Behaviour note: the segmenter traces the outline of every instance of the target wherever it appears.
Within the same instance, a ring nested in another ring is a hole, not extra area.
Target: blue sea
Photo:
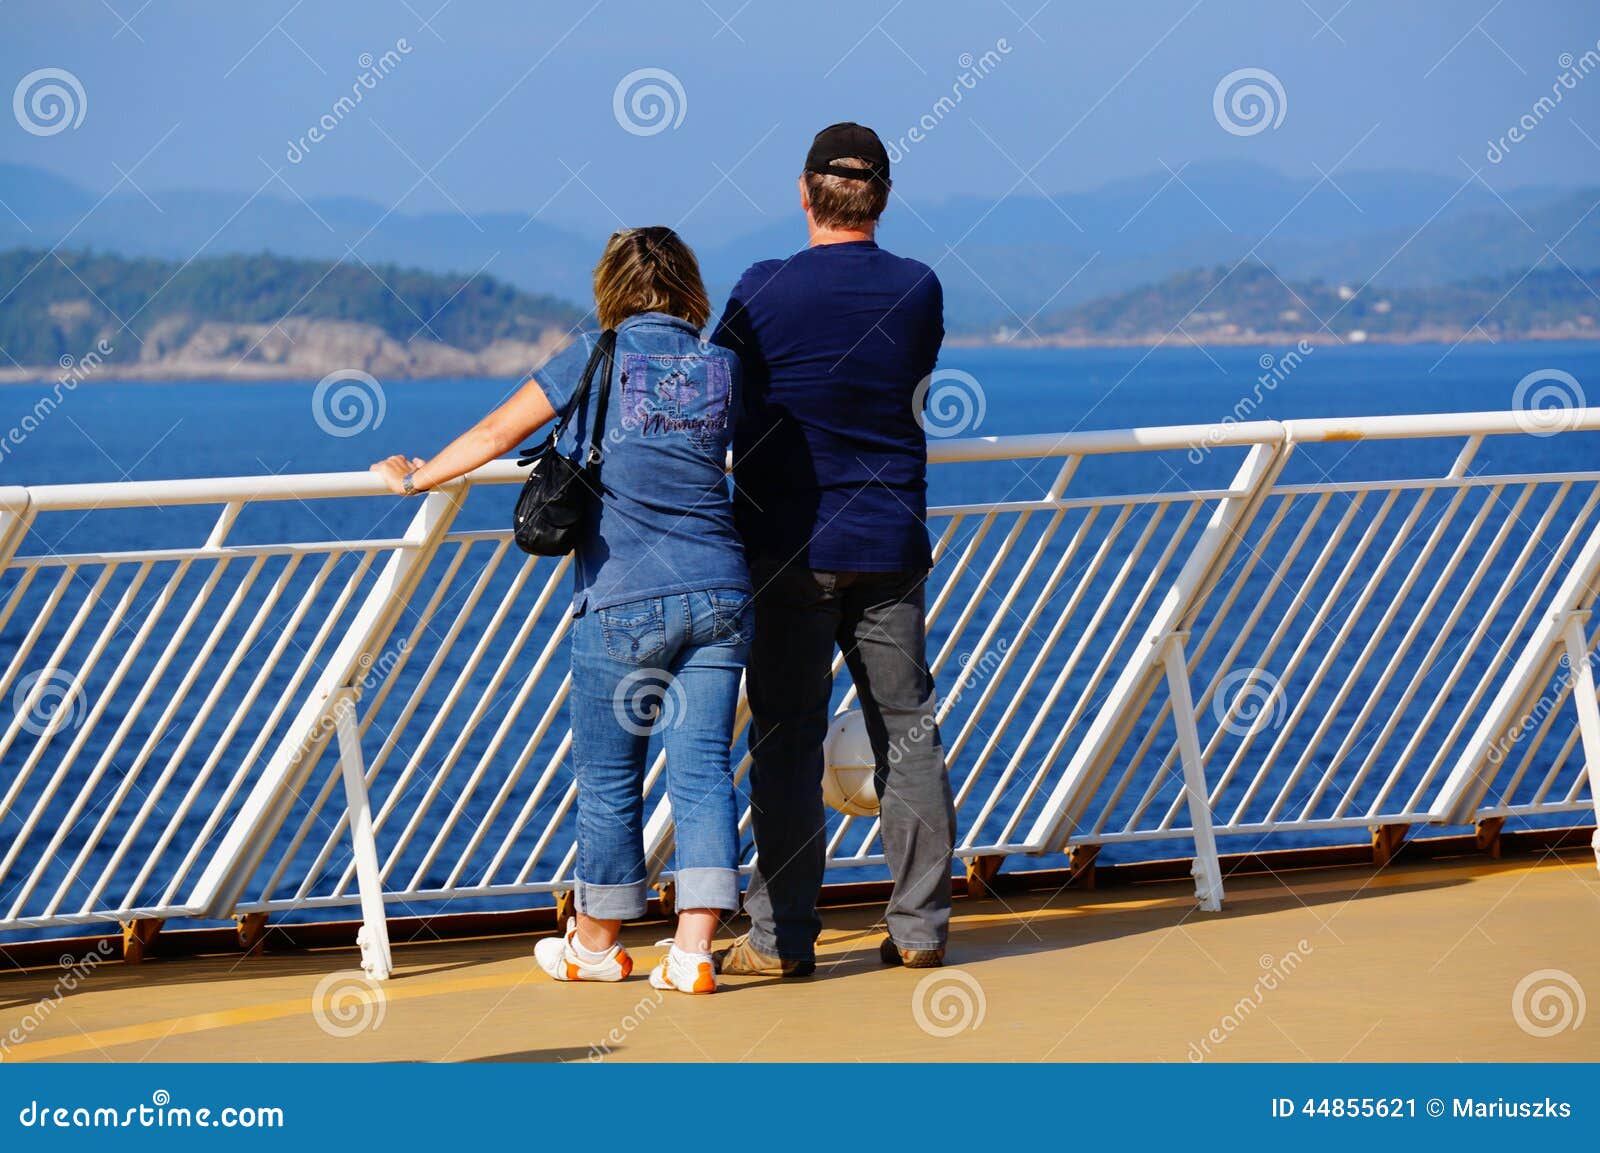
[[[1371,496],[1337,529],[1344,496],[1291,548],[1315,501],[1302,498],[1262,512],[1227,573],[1243,586],[1226,620],[1202,613],[1192,645],[1217,624],[1218,641],[1195,660],[1198,692],[1250,611],[1260,619],[1232,666],[1256,665],[1280,678],[1286,735],[1267,734],[1253,749],[1222,732],[1207,772],[1240,763],[1216,810],[1260,821],[1278,789],[1286,812],[1328,816],[1347,791],[1355,810],[1402,801],[1455,721],[1484,707],[1471,690],[1495,662],[1499,635],[1525,635],[1531,606],[1555,587],[1539,579],[1580,517],[1592,480],[1563,495],[1556,484],[1466,494]],[[114,635],[129,652],[126,678],[115,680],[116,658],[92,660],[88,651],[139,567],[121,565],[73,638],[65,630],[100,568],[86,559],[19,670],[35,670],[62,640],[88,713],[103,698],[105,711],[53,736],[0,821],[0,844],[9,848],[30,813],[36,828],[0,884],[0,915],[38,916],[58,890],[70,911],[103,879],[101,901],[154,902],[179,864],[170,848],[147,877],[133,876],[166,827],[179,847],[203,835],[209,850],[261,767],[248,746],[284,722],[271,706],[298,691],[290,658],[268,669],[256,696],[245,689],[279,637],[318,668],[317,628],[347,619],[375,574],[336,542],[400,536],[416,506],[387,498],[262,505],[241,515],[229,543],[335,542],[288,575],[273,557],[250,585],[244,561],[233,561],[208,594],[206,623],[235,595],[240,611],[204,651],[205,627],[173,633],[212,567],[155,564]],[[414,603],[395,634],[421,638],[374,713],[368,740],[376,750],[414,693],[418,702],[374,787],[376,806],[401,789],[379,849],[396,854],[390,884],[425,890],[488,878],[548,876],[571,837],[563,773],[550,760],[563,720],[541,736],[565,654],[522,700],[516,689],[550,639],[555,612],[525,619],[551,571],[549,561],[520,575],[516,553],[495,567],[492,541],[461,546],[459,571],[430,622]],[[986,580],[989,600],[1016,583],[1016,605],[988,645],[1014,634],[1022,649],[1005,667],[988,714],[971,712],[987,686],[974,685],[944,723],[947,746],[966,732],[957,766],[993,746],[961,809],[963,822],[977,820],[992,789],[998,798],[978,846],[1018,810],[1020,837],[1121,664],[1096,665],[1125,619],[1131,644],[1204,522],[1209,506],[1141,504],[1120,528],[1074,509],[1057,520],[1035,512],[1006,545],[1014,520],[967,516],[952,534],[932,584],[950,580],[954,595],[931,630],[943,685],[975,658],[987,615],[960,623],[961,605]],[[1527,374],[1556,368],[1600,397],[1600,343],[1316,347],[1276,377],[1289,348],[948,349],[940,366],[966,374],[962,435],[998,435],[1210,423],[1243,411],[1259,419],[1509,410]],[[125,382],[92,378],[0,455],[0,486],[358,470],[393,451],[425,457],[509,394],[514,380],[381,381],[381,405],[357,435],[330,435],[316,417],[313,382]],[[218,513],[213,506],[42,515],[21,554],[83,554],[200,545]],[[349,861],[325,760],[292,812],[273,854],[291,861],[275,885],[264,868],[246,898],[285,897],[309,874],[305,896],[327,896]],[[1174,493],[1225,487],[1243,450],[1119,455],[1084,461],[1067,495]],[[1296,451],[1282,483],[1442,476],[1463,444],[1458,439],[1325,444]],[[1040,497],[1060,461],[935,466],[929,482],[933,505]],[[1472,475],[1600,469],[1600,436],[1491,437],[1472,461]],[[1144,828],[1175,802],[1176,776],[1154,771],[1172,749],[1161,697],[1149,711],[1148,777],[1079,817],[1080,828],[1115,829],[1145,796]],[[0,634],[0,671],[9,666],[62,570],[42,569]],[[460,530],[504,528],[512,489],[479,491],[454,526]],[[20,429],[49,385],[0,386],[0,428]],[[1438,693],[1435,723],[1402,765],[1396,759],[1410,732],[1382,736],[1385,717],[1418,718]],[[1515,800],[1530,796],[1572,726],[1564,720],[1535,759]],[[1186,840],[1117,844],[1103,860],[1185,854]],[[1272,743],[1281,770],[1262,797],[1246,796],[1243,786]],[[244,663],[209,712],[199,703],[236,644]],[[36,749],[26,732],[4,752],[0,783],[10,784]],[[112,751],[110,739],[140,686],[153,677],[156,690]],[[170,581],[168,614],[135,646],[141,614]],[[17,887],[56,830],[64,830],[46,872],[27,890]],[[463,639],[436,663],[429,646],[463,610]],[[1314,789],[1344,733],[1353,734],[1332,791]],[[1362,638],[1392,602],[1396,620],[1361,665]],[[471,643],[508,590],[514,607],[481,646]],[[1055,649],[1024,675],[1052,622],[1070,618]],[[434,783],[441,798],[402,836],[399,825]],[[1053,588],[1043,582],[1076,533],[1081,547]],[[1361,597],[1363,576],[1391,546],[1393,567]],[[1022,738],[1027,717],[1043,708],[1047,720],[1031,747]],[[1301,621],[1275,650],[1267,642],[1275,621]],[[1341,624],[1363,602],[1359,636],[1340,641]],[[1308,734],[1326,712],[1334,734],[1312,749]],[[1071,643],[1096,626],[1098,641],[1074,663]],[[444,710],[444,686],[459,678],[462,706]],[[206,862],[201,852],[177,885],[180,898]],[[1352,836],[1352,831],[1278,838],[1277,844]],[[108,830],[76,859],[100,813]],[[48,779],[76,742],[73,765],[58,783]],[[1001,727],[998,713],[1014,698],[1022,718]],[[17,589],[14,570],[0,578],[0,605]],[[175,659],[157,675],[161,646],[172,637]],[[165,699],[177,704],[164,729],[153,722]],[[458,870],[456,854],[476,832],[482,837]],[[1021,567],[1032,549],[1043,559],[1025,580]],[[1313,557],[1326,547],[1332,560],[1314,576]],[[185,790],[196,794],[186,817],[176,817]],[[1020,623],[1035,600],[1040,611],[1031,629]],[[1137,732],[1110,775],[1137,751]],[[116,790],[135,766],[136,788]]]
[[[425,455],[506,396],[517,382],[506,380],[382,381],[385,399],[381,422],[353,437],[325,435],[313,418],[314,380],[258,383],[92,381],[81,387],[61,412],[0,459],[0,484],[23,485],[358,469],[395,450]],[[1289,347],[1174,349],[946,349],[940,365],[969,373],[980,383],[986,402],[981,422],[969,434],[992,435],[1212,422],[1223,418],[1258,385],[1264,356],[1282,360]],[[1281,384],[1263,393],[1255,419],[1507,410],[1519,379],[1540,369],[1561,368],[1600,396],[1600,342],[1499,344],[1316,347]],[[15,427],[49,385],[0,386],[0,427]]]

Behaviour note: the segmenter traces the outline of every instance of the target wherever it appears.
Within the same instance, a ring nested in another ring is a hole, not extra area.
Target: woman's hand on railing
[[[380,476],[391,491],[398,495],[411,495],[422,490],[422,485],[414,485],[408,491],[406,480],[407,476],[422,468],[424,461],[419,458],[409,458],[400,453],[371,464],[370,470]]]

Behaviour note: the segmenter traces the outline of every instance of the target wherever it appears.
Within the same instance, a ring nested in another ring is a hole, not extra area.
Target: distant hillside
[[[486,277],[447,276],[385,266],[309,261],[262,255],[200,259],[186,266],[162,260],[20,250],[1,254],[0,380],[51,378],[106,343],[105,374],[125,377],[234,379],[315,378],[340,369],[359,369],[384,378],[435,376],[516,376],[532,369],[563,345],[584,316],[575,306],[548,296],[527,295]],[[1316,279],[1286,282],[1264,264],[1248,263],[1190,270],[1149,285],[1045,314],[1026,328],[952,336],[953,343],[1038,342],[1066,345],[1153,344],[1167,339],[1215,344],[1278,343],[1289,341],[1455,341],[1463,339],[1600,339],[1600,273],[1577,275],[1560,266],[1430,287],[1391,288]]]
[[[1286,283],[1261,263],[1246,263],[1231,271],[1227,266],[1193,270],[1154,284],[1047,315],[1031,327],[1045,341],[1073,344],[1148,343],[1165,337],[1209,343],[1244,343],[1302,337],[1327,340],[1589,339],[1600,338],[1600,271],[1578,276],[1564,268],[1538,269],[1524,276],[1483,277],[1443,286],[1386,290],[1375,285],[1329,283],[1319,280]]]
[[[1005,197],[945,196],[939,184],[903,174],[883,224],[882,244],[936,266],[945,289],[947,327],[969,335],[1155,282],[1192,268],[1234,263],[1252,252],[1285,278],[1360,284],[1381,268],[1383,284],[1398,289],[1525,271],[1553,250],[1572,268],[1600,268],[1600,216],[1594,166],[1576,157],[1571,174],[1586,187],[1489,186],[1458,174],[1339,171],[1336,184],[1312,172],[1298,177],[1240,161],[1199,162],[1077,191],[1037,194],[1025,185]],[[182,260],[203,248],[207,254],[263,252],[330,262],[351,253],[373,264],[398,264],[439,272],[477,269],[522,289],[587,303],[592,269],[613,222],[587,229],[551,224],[536,197],[520,212],[398,211],[392,206],[402,189],[373,189],[372,199],[353,196],[294,198],[274,184],[255,193],[187,188],[134,189],[106,184],[88,189],[31,165],[0,164],[0,248],[67,243],[135,256]],[[805,228],[788,182],[747,191],[766,210],[719,213],[711,200],[682,224],[718,304],[751,261],[790,254],[805,244]],[[637,225],[675,219],[683,206],[667,202]],[[575,184],[568,195],[587,197]]]
[[[442,275],[395,267],[289,259],[268,255],[205,258],[188,264],[94,254],[17,250],[0,254],[0,289],[9,293],[0,304],[0,345],[11,358],[0,366],[55,371],[64,358],[80,359],[104,340],[113,350],[105,358],[120,375],[265,377],[321,375],[340,368],[395,376],[521,373],[559,347],[584,313],[555,297],[526,294],[489,278]]]

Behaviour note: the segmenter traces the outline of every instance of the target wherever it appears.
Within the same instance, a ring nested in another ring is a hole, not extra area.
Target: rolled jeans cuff
[[[676,911],[705,908],[733,911],[739,908],[739,877],[736,869],[716,867],[691,867],[677,870],[673,875],[676,894],[675,903]]]
[[[577,911],[593,918],[605,920],[630,920],[642,917],[647,909],[645,881],[611,885],[592,884],[579,879],[575,882],[575,897]]]

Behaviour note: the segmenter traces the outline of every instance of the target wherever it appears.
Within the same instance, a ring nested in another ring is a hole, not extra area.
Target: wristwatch
[[[414,470],[405,474],[402,479],[402,487],[404,495],[408,497],[416,495],[416,491],[413,480],[415,474]]]

